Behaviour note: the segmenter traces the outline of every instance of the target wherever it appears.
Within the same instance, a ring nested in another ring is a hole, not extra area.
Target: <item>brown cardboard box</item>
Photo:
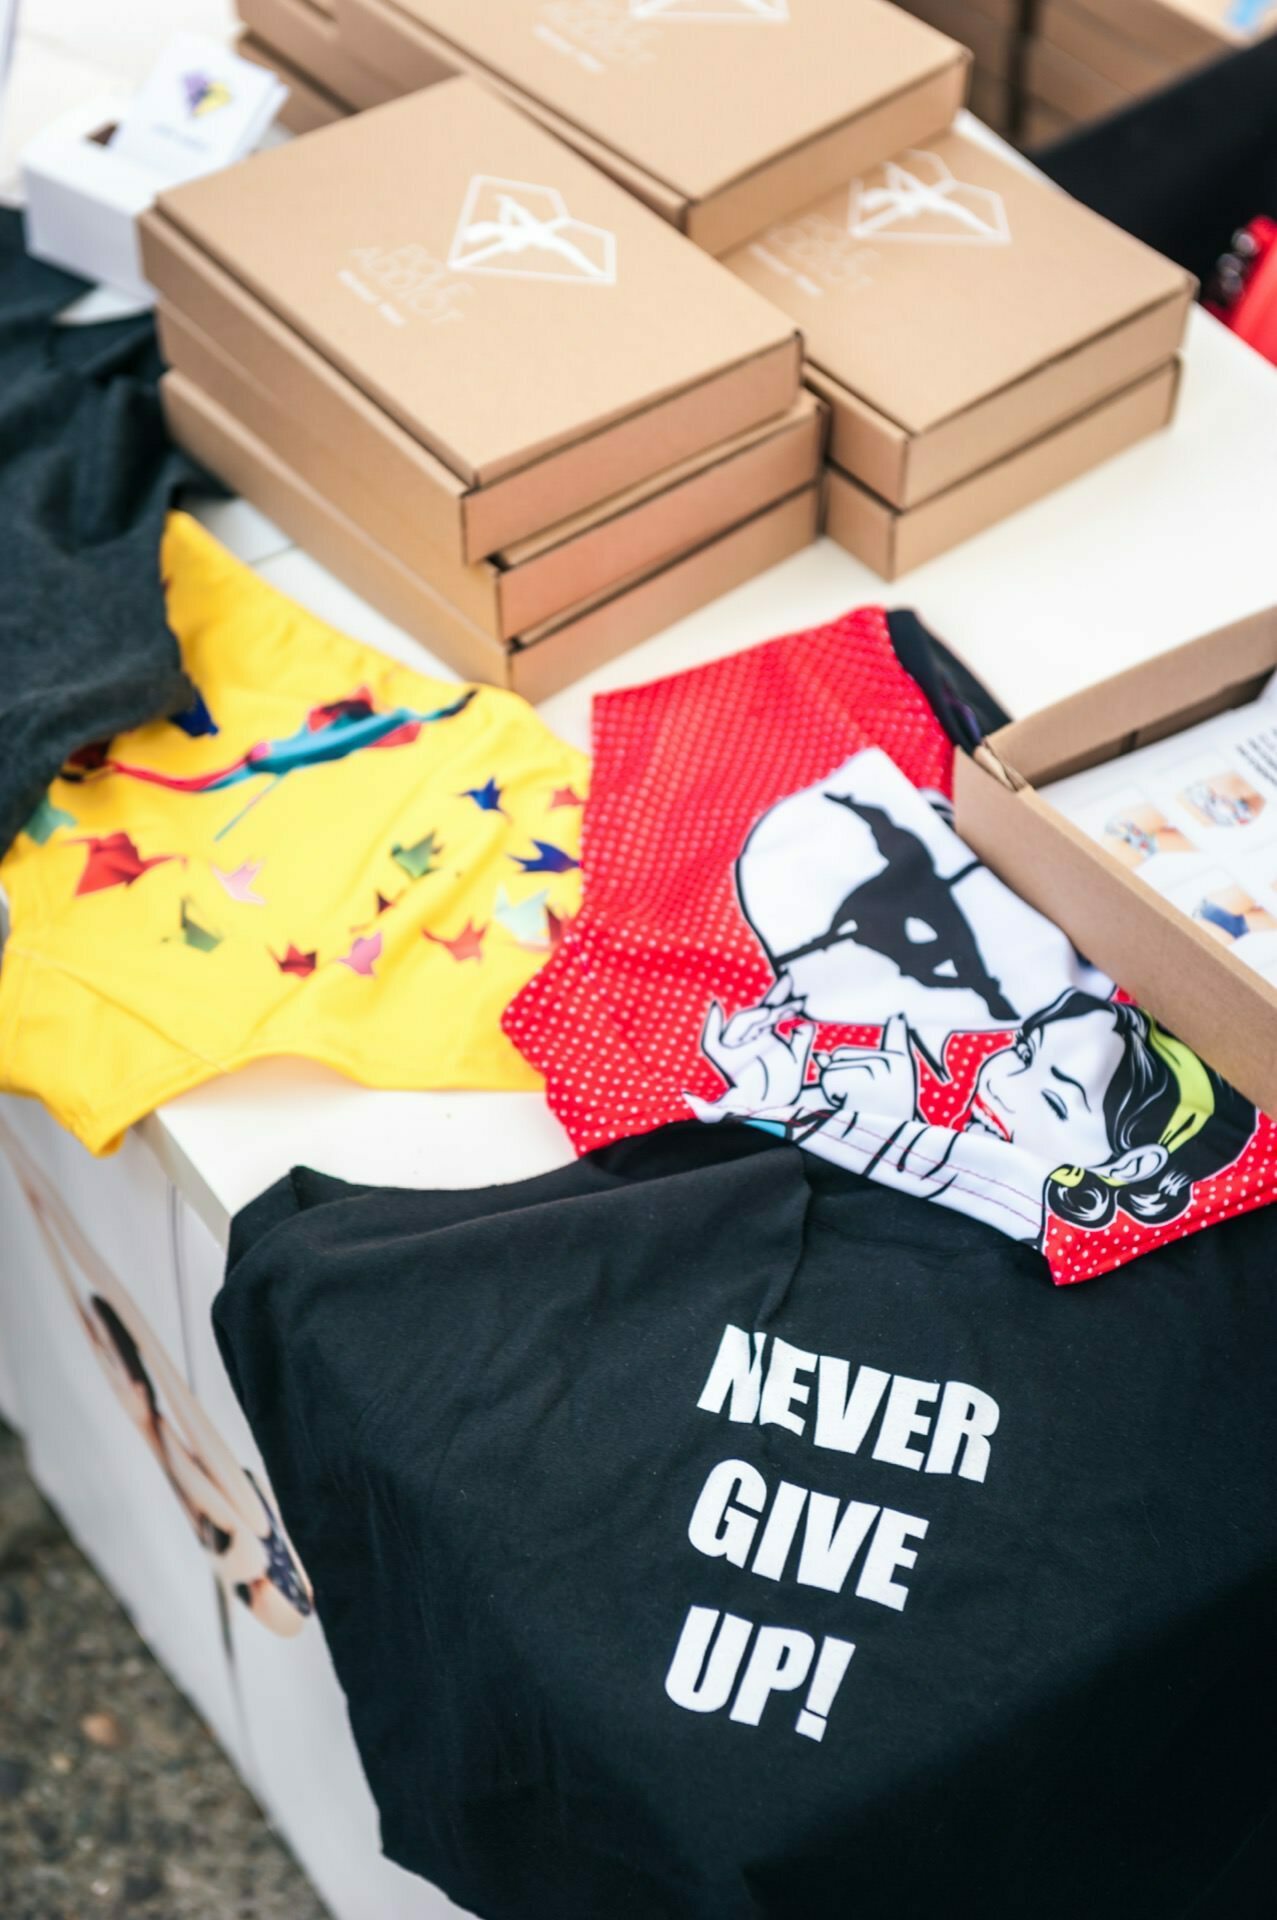
[[[979,471],[1169,359],[1180,345],[1194,285],[1185,272],[1018,165],[958,133],[948,133],[923,152],[904,154],[769,231],[725,261],[733,271],[786,309],[806,337],[807,381],[832,407],[830,460],[894,507],[913,507]]]
[[[380,459],[386,482],[429,544],[468,562],[491,555],[790,408],[798,395],[799,342],[792,324],[551,135],[471,80],[452,80],[164,194],[142,223],[142,250],[150,283],[321,437],[342,446],[353,432],[352,465]]]
[[[1178,72],[1249,43],[1277,29],[1277,15],[1272,14],[1254,30],[1243,31],[1228,25],[1234,0],[1122,0],[1119,7],[1111,0],[1076,0],[1080,8],[1111,29],[1120,25],[1121,33]]]
[[[977,65],[972,71],[969,98],[969,106],[972,113],[987,126],[1006,137],[1011,135],[1014,122],[1014,96],[1012,83],[1008,77],[991,74]]]
[[[1128,104],[1132,94],[1051,42],[1043,39],[1033,39],[1026,46],[1024,58],[1024,81],[1028,90],[1047,104],[1078,122],[1100,118]]]
[[[335,21],[310,0],[236,0],[238,15],[256,38],[277,50],[316,85],[359,110],[379,105],[395,97],[399,90],[385,76],[353,54],[342,41]]]
[[[1129,34],[1125,29],[1125,15],[1119,10],[1103,20],[1071,0],[1041,0],[1036,18],[1036,33],[1100,77],[1134,96],[1165,86],[1183,70],[1183,63],[1177,63]]]
[[[959,753],[954,771],[957,831],[1008,884],[1061,925],[1078,947],[1262,1109],[1277,1114],[1277,991],[1054,809],[1037,788],[1182,730],[1203,718],[1254,699],[1277,667],[1277,607],[1186,644],[994,733],[973,759]]]
[[[174,439],[210,470],[215,471],[362,596],[465,677],[511,687],[533,701],[540,700],[801,549],[816,537],[820,488],[807,487],[618,592],[529,633],[517,644],[502,644],[479,630],[445,599],[361,531],[248,430],[181,375],[170,371],[160,383],[165,415]]]
[[[1025,95],[1022,100],[1018,143],[1027,151],[1046,145],[1072,131],[1077,123],[1072,117],[1034,97]]]
[[[432,83],[439,65],[451,63],[498,86],[703,247],[720,253],[857,170],[948,125],[965,97],[967,57],[963,49],[882,0],[580,0],[347,0],[338,0],[338,21],[348,45],[407,89]]]
[[[827,472],[826,530],[832,538],[887,579],[894,579],[1049,493],[1169,422],[1174,412],[1180,363],[1173,361],[1021,449],[919,505],[901,512],[831,464]]]
[[[235,49],[238,55],[274,72],[289,89],[288,96],[277,118],[280,125],[295,135],[305,134],[344,118],[355,110],[351,104],[337,99],[317,86],[279,53],[245,30],[237,36]]]
[[[206,335],[176,311],[161,305],[157,314],[161,347],[168,364],[239,422],[367,534],[495,640],[511,640],[709,540],[820,478],[824,409],[815,397],[804,393],[791,411],[488,560],[469,566],[424,547],[418,530],[380,486],[377,472],[357,472],[346,449],[314,438],[304,419],[286,412]]]
[[[973,55],[976,68],[1005,79],[1011,72],[1018,33],[1013,22],[996,19],[969,0],[909,0],[908,11],[968,48]]]

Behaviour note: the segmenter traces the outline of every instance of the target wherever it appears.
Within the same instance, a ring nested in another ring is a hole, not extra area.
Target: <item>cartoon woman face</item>
[[[1106,1094],[1125,1057],[1125,1044],[1108,1009],[1100,1009],[1079,1018],[1054,1022],[1017,1035],[1012,1045],[988,1057],[978,1074],[968,1129],[993,1134],[1050,1165],[1077,1164],[1093,1168],[1106,1167],[1114,1156],[1104,1106]]]

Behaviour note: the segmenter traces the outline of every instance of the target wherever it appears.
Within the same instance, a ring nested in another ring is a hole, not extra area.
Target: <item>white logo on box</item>
[[[629,0],[630,17],[641,20],[665,18],[699,21],[759,21],[776,23],[789,21],[789,0],[711,0]]]
[[[557,189],[481,175],[470,182],[448,258],[448,266],[457,272],[529,279],[613,285],[616,280],[616,239],[609,231],[573,218]]]
[[[994,190],[957,180],[940,156],[924,151],[909,151],[902,160],[889,161],[869,177],[852,183],[847,226],[852,238],[880,242],[945,243],[977,245],[1005,245],[1012,237],[1002,196]]]
[[[703,21],[761,21],[775,23],[789,21],[789,0],[628,0],[631,17],[641,20],[663,18]]]

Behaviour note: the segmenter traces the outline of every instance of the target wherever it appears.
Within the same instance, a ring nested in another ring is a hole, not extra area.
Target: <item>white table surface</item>
[[[566,738],[588,747],[591,696],[704,662],[867,603],[914,607],[1017,717],[1218,625],[1277,601],[1277,372],[1200,311],[1193,311],[1180,411],[1174,427],[891,586],[825,539],[544,703],[544,718]],[[371,1092],[307,1061],[281,1060],[257,1064],[174,1100],[141,1124],[143,1136],[219,1238],[236,1210],[294,1164],[304,1163],[347,1178],[384,1184],[470,1186],[540,1173],[571,1158],[567,1139],[538,1095]],[[177,27],[228,31],[228,0],[129,0],[125,32],[118,7],[106,17],[98,0],[23,0],[7,116],[0,139],[0,194],[19,140],[85,93],[136,83],[166,35]],[[454,677],[407,635],[384,620],[251,508],[240,502],[211,504],[202,516],[226,544],[267,579],[336,625],[427,671]]]

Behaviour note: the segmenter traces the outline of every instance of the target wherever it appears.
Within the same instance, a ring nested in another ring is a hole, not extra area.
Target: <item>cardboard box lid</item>
[[[1040,179],[962,135],[950,131],[925,151],[902,154],[729,255],[725,264],[792,315],[804,332],[808,362],[911,434],[920,434],[970,409],[1089,341],[1170,299],[1182,299],[1190,282],[1184,271]]]
[[[394,0],[398,8],[509,83],[527,91],[586,132],[692,200],[703,199],[897,93],[953,65],[959,49],[936,31],[881,0],[501,0]]]
[[[471,80],[457,79],[381,107],[161,197],[162,212],[468,483],[483,484],[778,347],[793,335],[791,323],[555,138]]]

